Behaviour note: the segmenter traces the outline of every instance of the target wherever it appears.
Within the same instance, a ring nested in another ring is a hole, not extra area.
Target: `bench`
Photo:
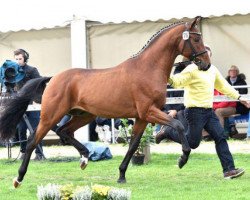
[[[250,120],[249,122],[250,117],[250,113],[243,115],[237,114],[233,115],[232,114],[229,118],[230,121],[235,123],[237,129],[240,134],[246,134],[246,137],[249,138],[250,138]]]

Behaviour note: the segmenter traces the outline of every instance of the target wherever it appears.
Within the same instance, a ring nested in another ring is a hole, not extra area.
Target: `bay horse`
[[[83,170],[88,164],[88,149],[74,138],[74,131],[92,121],[98,116],[109,118],[135,118],[135,123],[133,127],[132,136],[128,150],[122,162],[119,167],[119,173],[118,183],[122,183],[126,182],[125,174],[131,158],[138,146],[144,130],[148,123],[154,123],[171,126],[177,130],[182,142],[182,149],[183,153],[179,159],[179,165],[180,169],[187,161],[190,152],[190,148],[184,132],[184,126],[177,120],[172,118],[161,110],[166,102],[166,84],[171,72],[172,67],[176,58],[180,54],[194,61],[201,69],[210,66],[210,59],[205,49],[201,34],[198,28],[201,17],[197,17],[190,22],[177,22],[162,29],[154,35],[138,54],[137,54],[113,68],[101,69],[89,69],[73,68],[60,73],[51,78],[45,77],[30,80],[17,94],[16,98],[12,99],[5,108],[0,117],[0,136],[3,140],[7,140],[14,135],[16,126],[26,110],[29,103],[38,94],[42,95],[41,112],[41,118],[34,137],[29,140],[24,158],[18,172],[18,177],[13,180],[14,187],[18,187],[21,183],[26,173],[32,152],[36,146],[45,136],[49,130],[56,125],[65,114],[69,114],[73,117],[64,125],[58,129],[57,134],[75,147],[79,152],[81,157],[80,162],[80,166]]]

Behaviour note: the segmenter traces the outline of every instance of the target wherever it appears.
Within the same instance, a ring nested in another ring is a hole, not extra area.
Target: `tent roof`
[[[211,0],[207,1],[193,0],[174,0],[170,1],[166,0],[107,0],[103,1],[93,0],[52,0],[45,0],[41,1],[27,0],[18,1],[14,0],[10,0],[3,2],[0,14],[0,32],[4,32],[26,30],[37,30],[47,28],[63,27],[69,25],[74,16],[82,17],[87,20],[96,21],[103,23],[107,23],[111,22],[115,23],[139,21],[140,22],[148,20],[155,21],[162,19],[164,20],[188,18],[194,18],[195,16],[210,17],[228,15],[242,14],[242,15],[250,13],[250,2],[245,0],[230,1],[226,0]]]

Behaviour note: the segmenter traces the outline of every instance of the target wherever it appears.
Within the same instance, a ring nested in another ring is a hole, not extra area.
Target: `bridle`
[[[185,48],[185,47],[187,43],[190,48],[192,52],[191,56],[189,58],[190,61],[194,61],[197,57],[207,52],[206,48],[204,51],[198,52],[197,52],[192,44],[189,36],[190,34],[194,34],[200,36],[201,38],[201,33],[199,32],[192,32],[187,30],[183,32],[183,38],[185,41],[184,40],[184,44],[182,50],[182,54]],[[184,39],[186,37],[187,39]],[[185,35],[187,36],[184,36]]]
[[[207,53],[207,51],[205,48],[203,51],[199,52],[197,52],[192,44],[190,39],[190,35],[193,34],[197,35],[201,37],[201,33],[199,32],[193,32],[188,30],[187,28],[187,24],[185,24],[186,26],[186,30],[182,33],[182,37],[184,41],[184,43],[181,54],[182,54],[186,46],[187,43],[190,48],[192,52],[190,58],[189,56],[189,60],[194,62],[199,68],[201,70],[207,71],[205,70],[209,69],[210,65],[209,65],[206,67],[205,68],[200,66],[202,63],[202,61],[198,58],[197,57],[206,53]]]

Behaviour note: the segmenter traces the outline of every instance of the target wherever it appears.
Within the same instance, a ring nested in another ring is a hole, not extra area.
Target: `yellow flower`
[[[108,194],[108,192],[111,188],[108,186],[98,185],[96,184],[92,186],[92,189],[93,193],[97,193],[102,196],[107,196]]]

